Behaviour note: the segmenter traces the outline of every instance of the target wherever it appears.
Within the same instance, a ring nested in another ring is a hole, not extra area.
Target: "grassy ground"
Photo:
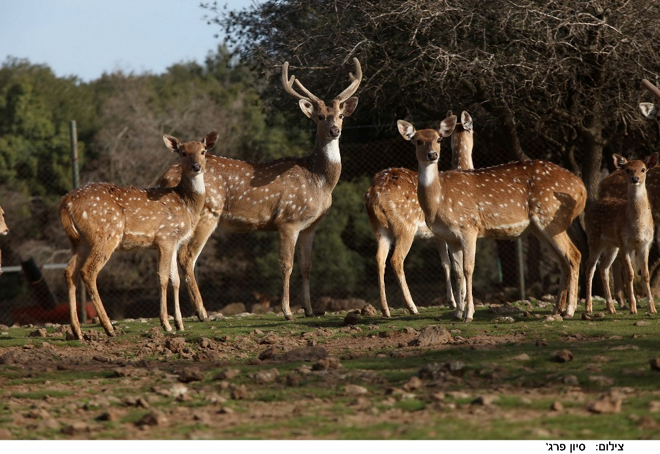
[[[579,319],[546,320],[552,307],[520,304],[498,307],[479,307],[471,325],[453,321],[447,308],[422,308],[416,317],[395,309],[393,318],[362,317],[359,324],[349,328],[343,325],[344,313],[288,322],[273,314],[226,318],[205,323],[186,320],[186,332],[164,335],[155,320],[120,322],[116,325],[124,334],[108,339],[97,326],[86,326],[90,341],[66,341],[57,326],[47,328],[47,337],[30,337],[36,328],[12,328],[0,334],[0,438],[55,439],[83,438],[100,439],[227,439],[302,438],[327,439],[638,439],[657,438],[660,419],[660,372],[652,369],[648,361],[660,355],[660,323],[656,317],[619,313],[588,321]],[[430,346],[409,345],[427,325],[441,325],[453,335],[449,342]],[[559,363],[556,352],[569,349],[573,359]],[[317,359],[325,353],[332,359]],[[592,406],[600,399],[604,406]],[[287,357],[286,352],[300,353]]]

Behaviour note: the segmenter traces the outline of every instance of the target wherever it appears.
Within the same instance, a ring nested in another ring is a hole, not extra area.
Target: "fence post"
[[[518,237],[516,241],[517,258],[518,272],[518,284],[520,296],[520,300],[525,300],[525,289],[524,266],[524,259],[522,238]]]
[[[71,120],[70,125],[71,157],[72,173],[72,183],[74,189],[80,187],[79,174],[79,163],[78,154],[77,133],[76,120]],[[87,323],[86,300],[86,294],[84,286],[81,281],[80,276],[78,279],[78,286],[80,290],[79,295],[79,312],[81,319],[81,323]]]

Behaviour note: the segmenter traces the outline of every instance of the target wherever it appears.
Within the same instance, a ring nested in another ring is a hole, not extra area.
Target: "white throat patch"
[[[332,140],[323,147],[323,151],[329,162],[336,163],[341,163],[341,159],[339,146],[339,142],[338,138]]]
[[[419,174],[419,184],[423,186],[430,186],[434,181],[438,173],[437,168],[437,164],[432,164],[430,165],[426,165],[420,169]]]
[[[198,194],[205,194],[205,190],[204,177],[203,173],[199,173],[199,174],[193,177],[192,180],[192,191]]]

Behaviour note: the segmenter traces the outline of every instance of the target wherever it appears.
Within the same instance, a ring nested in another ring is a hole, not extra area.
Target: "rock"
[[[219,409],[217,413],[220,414],[233,414],[234,412],[234,410],[232,408],[228,407],[224,407],[220,409]]]
[[[182,353],[186,347],[186,343],[185,338],[181,337],[173,337],[167,339],[165,343],[165,348],[169,350],[173,353]]]
[[[275,381],[279,375],[279,371],[274,368],[272,369],[262,370],[250,375],[250,378],[257,383],[269,383]]]
[[[285,382],[286,386],[293,387],[299,386],[302,380],[302,376],[298,374],[294,373],[291,373],[286,376]]]
[[[485,395],[483,396],[479,396],[471,402],[473,406],[474,405],[479,405],[490,406],[492,405],[500,399],[497,395]]]
[[[360,322],[359,321],[359,312],[357,311],[351,311],[353,312],[349,312],[345,317],[343,321],[344,325],[355,325]]]
[[[512,317],[510,316],[498,316],[500,317],[496,317],[494,320],[495,323],[505,324],[514,323],[515,321],[516,320]]]
[[[576,386],[580,383],[577,376],[573,375],[567,375],[562,378],[562,382],[567,385]]]
[[[413,391],[418,389],[422,387],[424,385],[423,384],[420,378],[416,376],[413,376],[407,383],[403,385],[403,389],[407,391]]]
[[[67,435],[73,435],[79,433],[87,432],[91,431],[92,427],[91,425],[85,422],[81,421],[76,421],[62,428],[61,432]]]
[[[529,355],[525,353],[523,353],[521,354],[516,356],[512,358],[511,359],[519,361],[528,361],[531,359]]]
[[[460,361],[452,361],[444,363],[430,363],[425,365],[417,372],[417,376],[422,379],[437,380],[446,378],[450,375],[459,376],[463,374],[465,367],[464,363]]]
[[[234,378],[240,375],[241,371],[238,369],[232,368],[234,369],[227,369],[218,373],[214,378],[214,380],[229,380]]]
[[[203,381],[205,377],[204,372],[196,369],[186,369],[180,373],[178,377],[178,380],[183,383],[188,383],[196,381]]]
[[[0,324],[0,331],[7,331],[9,330],[9,326],[2,324]]]
[[[312,367],[312,370],[319,371],[338,369],[343,367],[338,358],[332,357],[329,357],[318,360]]]
[[[187,393],[189,389],[181,383],[176,383],[168,388],[153,387],[152,390],[158,394],[168,397],[174,397],[176,398]]]
[[[545,316],[544,321],[563,321],[563,317],[559,314],[555,314],[557,315],[551,315]]]
[[[365,395],[369,393],[369,391],[364,387],[358,385],[350,384],[349,384],[344,387],[344,393],[347,395],[357,396],[358,395]]]
[[[558,412],[562,412],[564,409],[563,404],[559,401],[555,401],[551,404],[550,409],[553,411]]]
[[[276,334],[272,332],[270,332],[259,341],[259,344],[266,345],[274,345],[282,342],[282,339]]]
[[[29,336],[32,337],[40,337],[44,338],[48,336],[46,328],[42,328],[40,329],[39,329],[30,333]]]
[[[103,421],[114,422],[119,420],[121,416],[118,410],[114,409],[115,408],[110,408],[105,412],[101,414],[95,418],[97,421]]]
[[[641,321],[638,321],[633,325],[638,326],[649,326],[652,324],[648,321],[644,320],[639,320]]]
[[[231,390],[231,398],[235,400],[241,400],[246,399],[250,396],[249,395],[247,388],[245,385],[235,386],[237,385],[232,385]]]
[[[649,361],[650,363],[651,370],[658,371],[660,371],[660,359],[659,357],[655,357],[657,358],[654,358]]]
[[[629,345],[621,345],[613,347],[612,347],[609,349],[615,351],[626,350],[639,350],[639,346],[631,344],[627,344]]]
[[[408,345],[415,346],[419,346],[423,347],[428,346],[444,344],[451,341],[452,337],[448,330],[441,326],[437,325],[430,325],[423,328],[420,332],[418,338],[411,341]]]
[[[574,357],[572,353],[568,350],[561,350],[556,352],[555,351],[554,357],[555,361],[563,363],[572,361]]]
[[[654,413],[660,412],[660,401],[653,401],[649,402],[649,412]]]
[[[614,385],[614,379],[610,377],[604,376],[589,376],[588,378],[589,382],[597,384],[603,386],[610,386]]]
[[[203,337],[199,339],[199,346],[204,349],[212,347],[213,343],[210,339]]]
[[[224,316],[230,316],[240,314],[246,312],[246,308],[244,303],[240,302],[234,302],[227,305],[220,310],[220,313]]]
[[[328,357],[328,352],[324,347],[316,346],[305,347],[297,348],[281,354],[274,354],[270,359],[277,362],[286,362],[313,361]]]
[[[370,304],[367,304],[362,308],[361,313],[362,316],[373,317],[377,316],[378,312],[374,306]]]
[[[153,411],[143,416],[143,417],[135,423],[138,426],[153,426],[162,425],[168,422],[167,416],[161,412],[157,411]]]
[[[405,327],[401,329],[402,332],[406,334],[418,335],[419,333],[417,330],[411,327]]]
[[[610,392],[603,395],[597,400],[588,403],[586,407],[587,410],[593,413],[600,414],[610,414],[617,413],[621,412],[621,410],[623,399],[618,393]]]

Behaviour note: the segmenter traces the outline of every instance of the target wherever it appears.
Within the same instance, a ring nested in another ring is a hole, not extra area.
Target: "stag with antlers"
[[[77,280],[80,275],[94,305],[100,321],[107,334],[113,336],[114,330],[104,308],[96,286],[97,275],[115,250],[158,249],[158,274],[160,282],[160,323],[166,331],[171,331],[167,313],[167,291],[168,281],[172,282],[175,311],[175,324],[178,330],[184,330],[179,304],[179,277],[177,265],[177,255],[180,247],[188,241],[197,223],[205,201],[204,169],[206,164],[206,152],[213,147],[218,138],[218,132],[211,132],[201,142],[193,141],[181,144],[175,137],[164,135],[163,140],[168,148],[179,155],[184,176],[176,187],[141,189],[130,187],[119,187],[109,183],[89,184],[74,190],[63,196],[59,206],[59,216],[72,246],[72,257],[65,271],[65,277],[68,289],[72,331],[75,338],[83,340],[77,313],[76,296]]]
[[[362,70],[358,60],[354,57],[355,75],[350,74],[351,84],[328,104],[313,94],[294,76],[288,77],[289,63],[285,62],[282,68],[282,84],[287,93],[298,100],[301,112],[316,123],[316,139],[311,154],[303,157],[289,157],[270,162],[256,163],[210,156],[207,163],[207,196],[204,211],[190,242],[182,248],[179,260],[184,272],[190,296],[200,320],[205,320],[207,316],[194,274],[196,260],[212,232],[219,226],[224,229],[241,232],[262,231],[277,231],[280,239],[279,258],[283,282],[281,304],[284,315],[289,320],[293,319],[289,299],[289,283],[293,265],[296,244],[298,244],[300,265],[302,273],[303,299],[306,316],[314,316],[311,304],[309,279],[312,263],[312,244],[316,228],[331,207],[333,191],[340,177],[341,163],[339,144],[344,119],[353,113],[359,100],[354,95],[362,81]],[[180,178],[181,170],[178,165],[169,169],[161,178],[159,185],[164,186],[176,185]]]
[[[392,242],[395,246],[390,260],[396,275],[407,306],[412,314],[418,313],[407,284],[404,269],[404,262],[415,238],[430,238],[435,237],[426,225],[423,212],[417,200],[418,181],[417,173],[405,168],[390,168],[377,173],[365,196],[365,205],[372,229],[376,237],[378,246],[376,256],[378,268],[381,309],[383,315],[388,318],[390,314],[386,296],[384,275],[386,261]],[[473,121],[467,110],[461,113],[461,123],[457,124],[451,137],[452,159],[452,168],[460,170],[473,169],[472,155],[473,141]],[[444,271],[448,304],[455,308],[457,299],[464,295],[455,297],[452,290],[450,267],[451,266],[446,243],[440,239],[436,240]],[[452,112],[448,111],[447,117],[452,116]]]
[[[426,223],[435,236],[447,242],[460,288],[465,281],[466,301],[459,301],[455,316],[471,322],[474,314],[472,284],[477,238],[486,237],[501,239],[512,239],[530,231],[551,248],[559,261],[562,271],[555,312],[566,310],[566,316],[572,316],[577,306],[578,275],[581,255],[566,233],[567,228],[583,209],[586,201],[586,189],[580,178],[553,163],[542,161],[526,161],[477,170],[437,172],[442,138],[450,136],[456,124],[456,116],[450,116],[440,123],[439,130],[429,129],[417,131],[412,124],[402,120],[398,120],[398,129],[403,138],[414,143],[418,162],[418,199],[424,213]]]

